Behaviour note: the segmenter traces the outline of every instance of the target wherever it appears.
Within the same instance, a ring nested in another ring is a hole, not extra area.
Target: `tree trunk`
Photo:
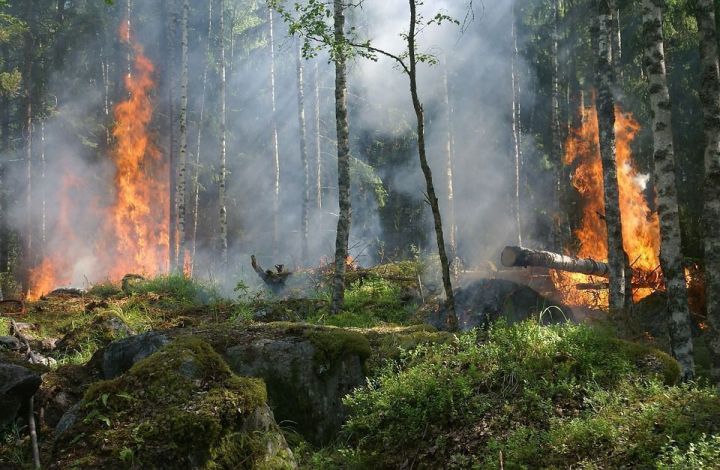
[[[410,22],[407,40],[409,59],[409,68],[408,72],[410,83],[410,90],[417,123],[418,149],[421,167],[426,183],[427,198],[430,204],[433,215],[434,225],[442,272],[443,283],[446,296],[446,307],[448,315],[448,327],[451,331],[456,330],[458,325],[455,310],[454,294],[452,288],[449,266],[442,227],[442,221],[439,206],[434,187],[431,170],[428,164],[426,154],[424,128],[424,111],[418,95],[417,86],[417,74],[416,67],[417,63],[415,46],[416,24],[417,19],[416,0],[409,0],[410,10]]]
[[[517,40],[516,21],[515,2],[513,2],[512,11],[512,16],[511,35],[513,52],[511,62],[512,109],[513,156],[514,158],[514,184],[513,205],[516,230],[517,243],[522,246],[521,202],[520,200],[521,182],[521,159],[519,119],[519,84],[517,76],[518,72],[517,67],[518,55]]]
[[[181,15],[181,67],[180,90],[179,131],[179,158],[177,164],[177,179],[175,199],[177,222],[177,248],[175,262],[175,269],[182,273],[185,266],[185,237],[186,205],[185,200],[187,152],[187,117],[188,95],[188,24],[189,0],[183,0]]]
[[[661,0],[643,0],[643,35],[645,42],[645,50],[644,63],[649,81],[654,149],[654,171],[661,239],[660,259],[667,291],[670,335],[673,354],[682,367],[685,380],[693,379],[694,374],[693,344],[691,335],[689,306],[684,272],[679,213],[677,197],[675,165],[671,121],[671,103],[667,85],[662,26]]]
[[[45,132],[44,121],[41,117],[40,122],[40,141],[39,145],[40,155],[40,182],[41,186],[40,190],[41,204],[41,216],[40,239],[40,256],[44,258],[46,249],[47,235],[46,225],[47,219],[47,202],[46,165],[45,142]]]
[[[450,231],[450,255],[452,259],[453,272],[456,277],[459,275],[459,260],[457,250],[457,231],[455,215],[454,186],[454,179],[453,175],[454,171],[455,147],[452,117],[453,110],[450,101],[448,81],[448,65],[446,60],[444,64],[444,73],[443,77],[444,93],[445,116],[447,133],[446,138],[446,174],[448,211]]]
[[[223,268],[227,270],[228,262],[227,212],[226,203],[226,179],[227,175],[226,164],[226,74],[225,51],[225,29],[224,22],[225,0],[220,0],[219,22],[220,60],[220,159],[219,186],[219,203],[220,215],[219,219],[220,251],[220,260]]]
[[[194,266],[196,254],[197,240],[197,233],[199,213],[199,197],[200,189],[199,178],[201,158],[202,142],[202,134],[206,101],[207,83],[207,79],[210,63],[210,58],[213,29],[213,22],[212,18],[213,12],[213,0],[208,0],[208,26],[207,41],[205,55],[206,59],[202,77],[202,94],[198,119],[197,130],[197,138],[195,160],[195,165],[193,177],[193,192],[194,190],[192,240],[191,238],[192,249],[190,263],[190,272],[194,272]]]
[[[301,261],[304,266],[309,262],[308,253],[309,213],[310,197],[310,185],[306,125],[305,116],[304,93],[303,61],[300,40],[296,42],[296,60],[298,96],[298,114],[300,145],[300,153],[303,170],[303,197],[302,202],[301,225],[302,238],[301,241]]]
[[[701,102],[703,107],[705,138],[704,229],[705,282],[707,304],[707,317],[710,328],[710,336],[709,347],[712,359],[711,374],[713,380],[720,388],[720,71],[718,61],[718,52],[714,2],[710,0],[696,0],[696,15],[700,36],[701,77],[702,83],[700,93]]]
[[[167,94],[167,105],[168,163],[169,197],[170,203],[168,232],[169,236],[169,271],[175,271],[177,259],[177,213],[176,194],[177,170],[176,166],[178,143],[177,139],[176,122],[177,117],[175,88],[176,82],[176,48],[177,14],[175,6],[176,0],[162,0],[163,10],[166,19],[164,24],[165,30],[165,59],[166,69],[164,77]],[[128,0],[128,8],[130,8],[130,0]],[[128,20],[128,28],[130,23]]]
[[[315,162],[316,184],[315,188],[316,206],[318,210],[322,209],[322,157],[321,134],[320,103],[320,76],[318,60],[314,60],[315,84],[314,96],[315,124]]]
[[[553,249],[560,251],[564,244],[563,229],[565,216],[562,211],[561,202],[563,187],[563,175],[564,171],[563,152],[560,119],[560,92],[559,77],[558,44],[559,38],[558,26],[560,15],[560,0],[553,0],[553,28],[551,54],[552,60],[552,89],[551,106],[552,110],[551,117],[552,150],[551,152],[552,160],[555,164],[555,181],[553,186],[552,215],[553,228],[552,243]]]
[[[614,82],[614,75],[612,65],[612,53],[610,35],[612,20],[611,8],[606,0],[596,0],[598,8],[598,29],[597,46],[598,58],[596,76],[598,95],[596,102],[598,118],[600,149],[603,171],[605,213],[608,241],[608,257],[610,268],[610,279],[609,302],[610,312],[614,314],[623,312],[626,306],[625,285],[625,253],[623,248],[622,229],[619,205],[619,195],[616,160],[615,133],[614,129],[615,119],[615,107],[612,89]]]
[[[623,79],[623,74],[621,65],[622,51],[622,41],[620,23],[620,10],[617,5],[617,0],[608,0],[611,2],[612,16],[613,14],[612,21],[611,37],[612,47],[612,60],[613,68],[617,76],[619,83],[622,83]]]
[[[344,301],[344,282],[348,252],[349,237],[351,222],[349,130],[347,100],[346,67],[346,40],[344,30],[345,23],[344,4],[343,0],[333,0],[334,8],[334,39],[335,49],[333,58],[335,65],[335,101],[338,165],[338,190],[339,212],[336,236],[335,257],[334,261],[335,265],[331,310],[333,314],[339,313],[343,307]]]
[[[32,130],[33,122],[33,75],[32,77],[35,44],[33,33],[34,0],[27,0],[27,14],[28,28],[24,36],[23,67],[22,77],[23,83],[22,127],[24,140],[25,166],[26,173],[24,237],[25,259],[28,267],[33,264],[33,230],[31,214],[33,213],[33,134]],[[27,288],[30,272],[24,273],[26,277],[23,287]]]
[[[275,50],[274,39],[273,10],[268,7],[269,40],[270,56],[270,62],[271,66],[270,71],[271,109],[271,141],[273,156],[274,189],[273,194],[273,234],[272,245],[274,259],[278,257],[279,229],[279,207],[280,185],[280,168],[276,105],[275,72]]]
[[[609,268],[608,264],[588,258],[576,258],[556,253],[545,251],[529,249],[517,246],[506,246],[501,253],[501,262],[503,266],[510,267],[543,267],[577,273],[602,277],[607,277],[609,274]]]

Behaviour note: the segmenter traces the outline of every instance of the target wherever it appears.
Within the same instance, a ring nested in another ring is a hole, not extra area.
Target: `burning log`
[[[504,267],[522,267],[535,266],[603,277],[609,277],[609,266],[605,263],[588,258],[583,259],[546,251],[536,250],[515,246],[506,246],[503,250],[501,256],[501,261]]]
[[[285,285],[286,279],[294,273],[284,270],[284,265],[281,264],[275,265],[275,271],[269,270],[264,270],[257,262],[255,255],[251,255],[251,265],[260,278],[273,290],[281,290]]]

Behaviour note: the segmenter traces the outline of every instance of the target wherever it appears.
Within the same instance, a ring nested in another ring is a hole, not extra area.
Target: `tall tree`
[[[521,175],[522,167],[520,127],[520,114],[518,68],[517,23],[516,2],[513,0],[511,22],[511,35],[512,47],[511,70],[512,102],[512,142],[514,169],[514,184],[513,205],[517,243],[518,245],[522,245],[521,199]]]
[[[224,269],[227,269],[228,261],[228,250],[226,192],[226,181],[227,177],[226,160],[226,73],[225,46],[225,0],[220,0],[219,17],[219,41],[220,55],[219,59],[220,79],[220,157],[219,180],[219,205],[220,215],[219,219],[220,253],[220,261]]]
[[[660,259],[667,291],[670,334],[673,354],[681,364],[684,378],[691,379],[694,375],[693,343],[691,335],[689,306],[683,264],[679,211],[677,198],[675,162],[671,121],[671,103],[667,85],[662,24],[662,14],[663,0],[643,0],[643,35],[645,42],[644,64],[649,82],[654,150],[654,170],[661,239]]]
[[[34,264],[32,258],[33,248],[33,226],[32,222],[33,206],[33,103],[34,97],[33,74],[35,43],[34,17],[35,13],[35,0],[27,0],[25,13],[27,25],[23,40],[23,65],[22,69],[23,85],[23,101],[21,122],[23,131],[25,167],[26,172],[24,237],[25,249],[25,260],[28,265]],[[27,288],[28,277],[22,285]],[[30,276],[28,271],[26,276]]]
[[[614,77],[612,62],[612,50],[610,34],[613,18],[610,3],[606,0],[595,0],[597,7],[597,57],[596,84],[598,91],[596,106],[598,118],[600,149],[603,173],[605,211],[604,218],[607,230],[608,246],[608,261],[610,268],[609,304],[611,313],[622,313],[626,305],[626,283],[631,281],[625,278],[626,268],[626,256],[623,248],[622,227],[619,204],[619,193],[616,161],[615,126],[615,106],[613,93]]]
[[[704,162],[705,166],[704,199],[704,241],[705,281],[707,305],[707,317],[711,332],[709,344],[712,360],[711,374],[714,382],[720,387],[720,74],[714,1],[710,0],[696,0],[696,15],[700,37],[701,81],[700,97],[703,109],[705,140]]]
[[[194,271],[194,264],[196,255],[197,241],[198,217],[199,219],[200,186],[199,182],[202,146],[202,139],[207,90],[207,80],[211,57],[210,58],[213,33],[213,0],[208,0],[208,20],[207,39],[205,53],[205,64],[202,77],[202,93],[197,125],[197,135],[195,161],[193,176],[193,222],[191,244],[192,245],[190,271]]]
[[[321,134],[320,101],[320,74],[318,60],[314,60],[314,99],[315,139],[315,192],[316,206],[318,210],[322,209],[322,157]]]
[[[552,21],[553,29],[551,43],[552,81],[551,108],[551,128],[552,148],[551,155],[556,167],[555,172],[555,180],[553,186],[552,204],[553,232],[553,248],[558,251],[562,251],[563,243],[563,228],[564,224],[561,206],[561,200],[563,180],[563,154],[560,115],[560,83],[558,53],[560,10],[560,0],[553,0],[552,9]]]
[[[309,216],[310,196],[310,184],[306,126],[304,96],[304,72],[302,52],[301,48],[300,41],[296,41],[296,70],[298,94],[298,112],[299,138],[301,162],[303,169],[303,190],[301,220],[301,257],[303,265],[306,265],[309,260],[308,255]]]
[[[186,212],[186,177],[187,153],[188,149],[187,138],[188,76],[188,26],[189,0],[182,0],[181,13],[181,66],[180,89],[179,130],[179,156],[177,164],[177,176],[175,200],[177,224],[176,228],[177,238],[177,250],[175,256],[175,270],[182,272],[185,265],[185,234]]]
[[[446,124],[446,175],[449,228],[450,255],[452,259],[453,272],[456,277],[459,275],[460,263],[457,250],[457,230],[455,214],[454,181],[454,171],[455,149],[454,132],[452,119],[453,109],[451,104],[448,81],[448,65],[446,59],[444,65],[443,75],[445,118]]]
[[[345,6],[342,0],[333,0],[333,25],[334,29],[333,54],[333,59],[335,66],[335,101],[338,167],[338,188],[339,214],[336,235],[332,300],[331,305],[331,311],[335,314],[340,312],[344,303],[346,262],[349,255],[348,248],[351,223],[350,174],[350,151],[346,77],[347,71],[348,46],[345,33]]]
[[[278,235],[280,192],[280,167],[279,148],[277,124],[276,93],[275,81],[276,77],[275,52],[273,9],[268,7],[269,44],[270,60],[270,84],[271,106],[271,140],[273,160],[273,174],[274,178],[273,187],[273,228],[272,243],[273,255],[276,259],[278,255],[279,233]]]

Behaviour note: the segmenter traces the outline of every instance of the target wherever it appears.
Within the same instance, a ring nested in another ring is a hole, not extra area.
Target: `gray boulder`
[[[507,280],[499,279],[481,279],[455,290],[456,312],[460,329],[464,331],[479,327],[486,327],[491,323],[501,318],[512,324],[533,317],[538,318],[542,312],[543,323],[559,323],[574,319],[572,310],[568,307],[548,299],[543,296],[530,287]],[[442,330],[446,325],[446,319],[447,315],[443,308],[437,313],[431,314],[427,322]]]
[[[242,339],[224,349],[225,358],[232,371],[239,375],[263,378],[267,386],[269,402],[280,425],[292,428],[315,444],[327,443],[335,436],[347,416],[342,400],[344,396],[365,383],[364,362],[370,354],[370,346],[365,337],[358,333],[336,328],[327,328],[282,324],[250,327]]]
[[[24,367],[14,364],[4,363],[0,363],[0,429],[13,422],[21,408],[33,396],[40,386],[42,381],[41,377],[36,373]]]
[[[166,335],[156,332],[145,333],[115,341],[109,344],[105,348],[98,351],[91,360],[91,364],[96,366],[104,379],[111,379],[119,376],[128,370],[136,363],[152,354],[160,349],[170,341]]]

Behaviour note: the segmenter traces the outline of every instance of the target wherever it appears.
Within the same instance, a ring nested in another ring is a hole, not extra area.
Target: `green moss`
[[[77,449],[70,440],[82,432],[85,436],[85,452],[99,459],[106,468],[127,467],[128,458],[144,468],[160,468],[172,461],[177,468],[190,468],[211,460],[215,447],[226,441],[230,435],[244,432],[243,424],[259,408],[265,405],[267,396],[263,380],[235,376],[212,347],[197,337],[180,337],[154,354],[136,364],[126,373],[118,378],[93,384],[87,389],[79,418],[73,428],[61,437],[59,442],[60,456],[69,449]]]
[[[360,333],[339,328],[326,328],[324,329],[310,329],[305,332],[305,337],[312,343],[316,350],[314,359],[316,363],[323,364],[334,365],[338,360],[350,355],[354,354],[358,355],[363,363],[372,353],[369,341]]]
[[[218,446],[214,448],[211,454],[211,459],[205,468],[209,470],[230,470],[239,469],[266,470],[287,470],[296,468],[293,464],[293,456],[286,450],[278,450],[281,445],[278,433],[257,431],[253,433],[233,433],[224,437]],[[268,449],[273,449],[269,454]]]

